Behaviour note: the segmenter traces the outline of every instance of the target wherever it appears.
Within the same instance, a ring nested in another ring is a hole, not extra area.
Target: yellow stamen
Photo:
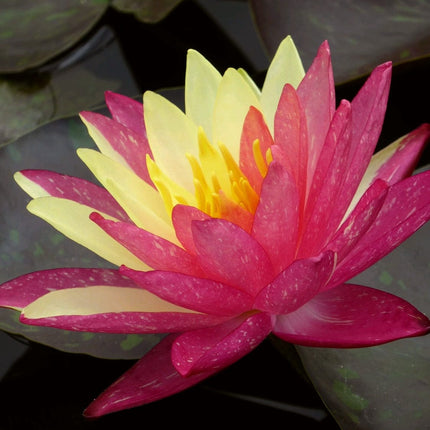
[[[229,173],[230,178],[233,173],[233,177],[237,179],[244,176],[236,162],[230,153],[225,145],[221,143],[218,144],[218,145],[222,155],[224,159],[225,164]]]
[[[189,192],[170,179],[148,155],[146,158],[148,171],[153,183],[160,193],[163,199],[168,214],[171,215],[174,206],[179,203],[195,206],[196,200],[194,196]]]
[[[273,160],[273,155],[271,149],[272,148],[268,148],[265,155],[266,157],[266,162],[268,166]]]
[[[195,191],[194,196],[169,178],[164,173],[151,158],[147,156],[147,165],[150,177],[162,196],[167,210],[170,215],[174,206],[179,203],[194,206],[213,217],[230,216],[233,220],[241,213],[240,217],[243,221],[243,212],[237,212],[235,208],[241,208],[250,214],[255,212],[259,198],[226,146],[219,142],[218,149],[212,145],[207,138],[202,128],[198,128],[199,159],[191,154],[185,154],[192,170]],[[258,141],[256,145],[260,166],[264,166],[267,173],[267,166],[263,158]]]
[[[228,172],[223,158],[218,150],[210,143],[201,127],[198,130],[199,157],[202,171],[205,176],[206,182],[211,183],[214,176],[217,178],[220,185],[219,189],[229,189],[229,183]],[[218,192],[218,189],[214,190]]]
[[[267,173],[268,167],[266,163],[266,161],[263,157],[260,145],[260,143],[259,139],[257,139],[253,142],[252,151],[253,149],[253,154],[256,165],[262,177],[265,177]]]
[[[214,174],[211,179],[212,179],[212,183],[213,189],[215,192],[219,192],[222,188],[217,177]]]

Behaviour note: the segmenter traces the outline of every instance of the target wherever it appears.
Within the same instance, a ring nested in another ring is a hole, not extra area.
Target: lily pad
[[[86,34],[102,16],[109,4],[109,0],[89,0],[85,1],[67,0],[58,1],[46,0],[39,1],[25,0],[8,0],[2,2],[0,18],[0,73],[14,73],[36,67],[71,47]]]
[[[136,18],[147,23],[155,23],[161,20],[171,12],[182,0],[112,0],[112,6],[122,12],[133,13]]]
[[[382,430],[420,430],[428,427],[430,420],[430,336],[400,340],[376,347],[359,349],[331,349],[300,347],[297,348],[305,368],[315,387],[341,427],[350,430],[356,429],[365,430],[377,429]],[[405,298],[426,314],[430,315],[429,281],[430,277],[430,224],[427,224],[388,256],[355,278],[354,282],[378,288]]]
[[[268,1],[250,0],[256,24],[263,40],[272,57],[281,40],[288,34],[292,34],[306,68],[309,66],[321,41],[328,39],[332,50],[335,78],[337,83],[368,73],[377,65],[390,59],[395,63],[404,62],[430,53],[430,32],[428,24],[430,20],[430,3],[423,1],[412,1],[396,0],[385,2],[345,0],[341,2],[323,2],[308,0],[274,0]]]
[[[42,72],[0,77],[0,146],[8,143],[44,124],[53,120],[76,114],[80,111],[94,109],[104,104],[104,91],[111,90],[133,95],[138,92],[111,30],[105,27],[98,31],[93,37],[62,60],[52,72]]]
[[[92,176],[74,152],[77,147],[95,147],[83,124],[76,116],[56,121],[42,127],[23,137],[12,144],[0,148],[0,193],[2,197],[0,201],[0,221],[2,228],[0,235],[0,282],[37,270],[62,267],[113,267],[91,252],[63,236],[43,221],[27,212],[25,207],[30,198],[14,183],[13,172],[27,168],[48,169],[93,180]],[[147,335],[143,336],[83,333],[77,333],[49,328],[26,326],[18,321],[18,312],[2,308],[0,312],[0,329],[12,333],[21,335],[28,339],[68,352],[84,353],[103,358],[121,358],[132,359],[139,358],[161,339],[162,335]]]

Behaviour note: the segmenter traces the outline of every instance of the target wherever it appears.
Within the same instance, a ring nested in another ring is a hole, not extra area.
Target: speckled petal
[[[333,76],[329,45],[326,41],[321,45],[313,62],[297,89],[297,93],[306,116],[308,136],[308,157],[307,176],[309,180],[307,185],[308,189],[317,165],[318,159],[324,144],[325,139],[333,116],[335,111],[335,92]]]
[[[259,203],[255,215],[252,230],[252,235],[263,247],[267,253],[274,267],[276,272],[280,272],[288,266],[295,256],[298,235],[299,217],[299,196],[296,184],[291,176],[282,165],[276,162],[272,162],[263,183]]]
[[[194,256],[188,253],[180,247],[160,237],[129,223],[123,222],[117,222],[103,218],[100,214],[94,213],[89,217],[108,234],[146,264],[153,269],[178,272],[197,276],[202,274]]]
[[[147,183],[152,184],[146,165],[146,155],[152,156],[146,135],[141,135],[113,120],[103,115],[92,112],[81,112],[80,115],[87,128],[89,133],[102,153],[119,162],[136,173],[142,179]]]
[[[90,182],[82,179],[44,170],[25,170],[15,173],[14,178],[20,187],[32,197],[34,198],[51,196],[58,197],[74,201],[91,207],[123,221],[129,221],[129,217],[121,207],[105,189]]]
[[[385,63],[374,69],[374,70],[358,93],[351,102],[352,116],[352,126],[351,149],[349,158],[345,165],[345,178],[337,200],[336,206],[331,218],[331,222],[336,229],[343,218],[347,210],[352,210],[351,202],[361,181],[373,154],[381,131],[385,113],[389,91],[391,76],[391,63]]]
[[[20,321],[27,324],[51,327],[75,331],[81,331],[111,333],[158,333],[177,332],[210,326],[225,321],[226,317],[214,316],[195,312],[170,303],[149,292],[137,287],[122,287],[98,285],[53,291],[39,298],[24,308],[21,315]]]
[[[143,108],[143,104],[140,102],[123,95],[115,93],[111,91],[105,91],[105,97],[106,103],[114,120],[126,127],[132,130],[139,135],[144,137],[146,140],[146,131],[144,121]]]
[[[354,248],[357,243],[366,232],[373,224],[385,200],[389,186],[383,181],[379,179],[368,188],[352,212],[347,218],[325,248],[333,250],[337,255],[337,262],[340,263]]]
[[[287,84],[283,89],[277,110],[276,109],[275,120],[274,138],[275,146],[272,151],[274,160],[281,162],[294,178],[301,196],[301,208],[304,204],[306,195],[308,152],[308,144],[307,129],[305,113],[296,92],[292,86]],[[279,157],[279,153],[275,150],[278,146],[283,157]]]
[[[430,332],[430,320],[407,302],[398,297],[379,290],[357,285],[344,284],[319,294],[306,304],[293,313],[277,316],[273,331],[275,335],[286,341],[301,345],[324,347],[346,348],[363,347],[381,344],[401,338],[422,335]]]
[[[173,225],[175,229],[176,235],[178,239],[185,249],[190,253],[195,254],[196,252],[192,230],[192,222],[196,220],[201,221],[210,219],[210,216],[205,213],[194,207],[182,205],[177,205],[173,208],[172,215],[172,219]]]
[[[377,179],[381,179],[391,185],[411,175],[419,157],[430,137],[430,124],[423,124],[415,130],[400,138],[373,155],[356,193],[350,206],[350,212],[368,187]]]
[[[325,286],[331,275],[335,266],[336,258],[335,254],[331,251],[327,251],[319,256],[301,260],[296,260],[287,268],[283,271],[267,286],[257,295],[254,305],[256,309],[276,315],[290,313],[302,306],[318,293],[321,288]]]
[[[165,338],[106,390],[90,404],[83,414],[87,417],[96,417],[125,409],[147,404],[171,395],[186,389],[213,375],[216,371],[212,369],[187,377],[182,377],[177,371],[173,365],[171,359],[171,346],[178,335],[170,335]]]
[[[96,177],[128,214],[134,223],[142,228],[155,233],[168,240],[175,241],[174,233],[162,199],[158,191],[140,178],[134,173],[117,162],[98,152],[87,148],[79,148],[78,155],[84,162]]]
[[[337,268],[330,282],[332,286],[350,279],[367,268],[386,255],[411,235],[430,219],[430,170],[408,178],[390,187],[381,209],[371,226],[357,243],[353,250],[347,255]]]
[[[262,313],[257,313],[249,315],[244,315],[220,325],[209,328],[187,332],[179,336],[172,345],[172,362],[180,374],[186,376],[201,372],[206,372],[212,370],[218,370],[230,365],[250,352],[257,346],[270,334],[272,327],[271,318],[268,314]]]
[[[253,298],[248,294],[233,287],[208,279],[195,277],[174,272],[158,271],[152,271],[148,272],[136,271],[123,267],[120,272],[133,279],[140,286],[165,300],[188,309],[213,315],[228,316],[234,316],[244,312],[252,306]]]
[[[231,285],[253,295],[257,293],[273,279],[274,273],[273,267],[268,256],[260,244],[241,228],[234,224],[222,219],[212,219],[205,221],[193,221],[192,230],[200,266],[207,272],[207,276],[226,284]]]
[[[257,194],[259,194],[263,178],[256,164],[254,155],[253,146],[254,141],[258,139],[262,159],[266,162],[266,154],[268,150],[273,144],[273,139],[263,117],[262,112],[251,106],[245,118],[241,136],[240,151],[240,160],[239,164],[240,168],[245,175]]]
[[[18,277],[0,285],[0,306],[9,307],[20,310],[47,293],[58,290],[98,285],[108,285],[122,287],[136,287],[135,282],[121,274],[118,270],[112,269],[60,268],[35,272]]]
[[[351,136],[351,110],[349,102],[342,101],[334,116],[329,128],[313,177],[306,203],[303,222],[304,223],[303,232],[298,253],[299,259],[318,254],[327,240],[333,235],[332,229],[337,229],[336,223],[331,222],[332,214],[336,213],[336,205],[339,198],[339,194],[345,179],[346,172],[345,167],[350,152]]]

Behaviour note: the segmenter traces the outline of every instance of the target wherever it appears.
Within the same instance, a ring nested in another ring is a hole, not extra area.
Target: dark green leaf
[[[89,31],[104,13],[110,0],[88,0],[84,1],[68,0],[55,1],[49,0],[7,0],[1,2],[0,25],[0,73],[7,73],[18,72],[36,67],[71,47]]]
[[[122,12],[133,13],[138,20],[149,23],[155,23],[161,20],[171,12],[182,0],[112,0],[112,6]]]
[[[104,91],[111,90],[133,95],[137,91],[135,86],[111,31],[107,28],[102,28],[91,40],[62,60],[52,72],[42,72],[31,74],[12,75],[0,77],[0,146],[8,143],[29,132],[39,126],[55,119],[77,114],[80,110],[88,110],[104,105]]]
[[[287,35],[292,35],[306,68],[310,65],[321,42],[327,39],[332,49],[335,79],[337,83],[368,73],[377,65],[386,61],[402,62],[430,54],[430,3],[422,0],[409,0],[381,1],[366,0],[362,1],[346,0],[339,2],[327,2],[308,0],[250,0],[256,23],[269,52],[273,55],[280,41]]]

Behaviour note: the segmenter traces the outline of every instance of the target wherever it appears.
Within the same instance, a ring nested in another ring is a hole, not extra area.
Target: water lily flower
[[[345,283],[399,245],[430,218],[430,171],[410,176],[430,132],[430,125],[422,126],[373,155],[382,126],[389,91],[391,63],[385,63],[375,69],[351,103],[343,99],[336,108],[332,69],[328,44],[324,42],[306,74],[290,36],[282,42],[268,70],[261,91],[243,70],[229,69],[222,75],[204,58],[192,49],[188,52],[185,89],[185,113],[157,93],[145,92],[142,104],[109,91],[105,97],[113,119],[86,111],[80,115],[100,150],[78,149],[78,155],[104,187],[49,171],[27,170],[16,173],[16,181],[34,199],[27,205],[30,212],[42,218],[65,235],[118,266],[118,270],[71,268],[42,271],[22,276],[0,286],[0,305],[21,310],[21,322],[70,330],[121,333],[170,333],[87,408],[86,415],[97,416],[157,400],[192,386],[248,354],[271,333],[288,342],[307,346],[345,348],[371,346],[405,337],[427,334],[430,330],[430,320],[402,298],[369,287]]]

